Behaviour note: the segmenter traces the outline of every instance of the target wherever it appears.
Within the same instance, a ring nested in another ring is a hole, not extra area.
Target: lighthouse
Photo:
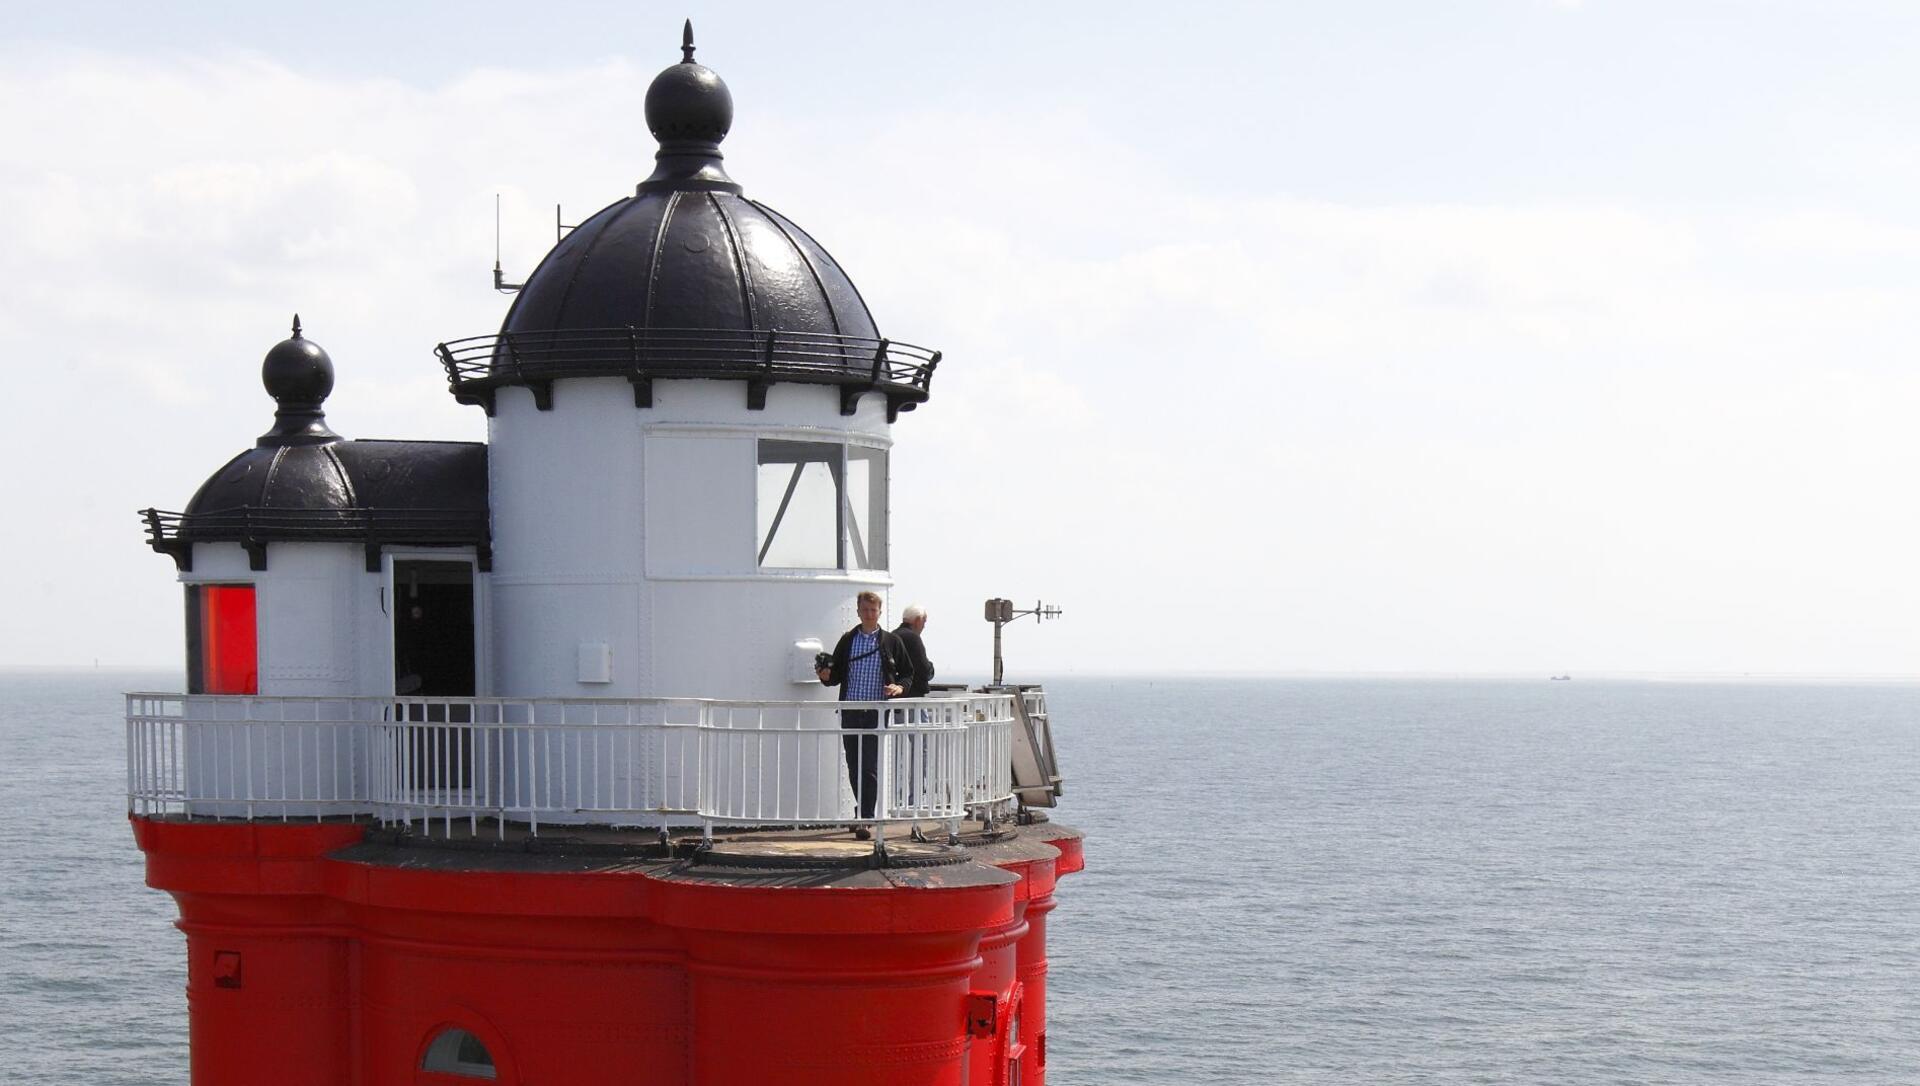
[[[143,511],[150,547],[170,557],[184,592],[184,689],[127,695],[128,810],[150,884],[175,898],[186,939],[192,1081],[197,1085],[920,1083],[955,1086],[1046,1081],[1046,926],[1057,877],[1081,869],[1080,835],[1046,816],[1062,790],[1044,693],[1038,686],[937,687],[926,697],[847,702],[818,679],[818,658],[860,621],[856,598],[889,594],[891,447],[908,414],[928,403],[941,354],[884,336],[846,270],[804,229],[733,180],[721,151],[735,107],[725,82],[696,60],[691,28],[643,103],[658,153],[635,189],[572,229],[521,286],[499,330],[435,347],[451,396],[487,417],[486,443],[351,439],[324,410],[336,380],[352,378],[317,342],[318,320],[295,320],[261,367],[273,417],[176,512]]]

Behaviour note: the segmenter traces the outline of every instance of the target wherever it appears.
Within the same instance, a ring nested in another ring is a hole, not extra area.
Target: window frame
[[[1024,1016],[1024,983],[1016,981],[1011,987],[1004,1007],[1000,1009],[997,1031],[1000,1036],[1000,1050],[993,1077],[995,1086],[1015,1086],[1027,1080],[1025,1063],[1028,1047],[1019,1036]]]
[[[758,433],[754,440],[754,569],[759,573],[857,574],[890,572],[891,556],[891,443],[860,439],[860,435],[782,434]],[[786,522],[789,506],[807,464],[825,464],[834,490],[834,565],[775,565],[765,561]],[[772,518],[762,526],[761,471],[769,465],[793,463],[796,470]],[[765,460],[765,444],[830,448],[836,453],[830,460]],[[866,510],[854,510],[850,468],[855,459],[864,459],[880,469],[868,468]],[[880,515],[878,534],[874,532],[874,512]],[[865,564],[855,564],[855,557],[866,557]],[[854,449],[863,450],[857,458]]]
[[[259,693],[261,650],[260,594],[259,585],[252,581],[209,580],[185,583],[186,684],[188,695],[254,696]],[[213,619],[208,610],[208,591],[245,590],[249,600],[246,636],[252,643],[252,666],[243,689],[213,689],[214,683],[216,663],[208,658],[209,624]]]

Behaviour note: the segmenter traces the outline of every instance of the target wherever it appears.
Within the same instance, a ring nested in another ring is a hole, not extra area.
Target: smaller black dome
[[[322,404],[334,387],[334,366],[327,352],[317,344],[303,337],[298,314],[293,317],[291,337],[275,345],[265,356],[262,366],[262,384],[278,404],[273,429],[258,439],[258,447],[270,447],[327,443],[340,439],[326,424]]]
[[[247,549],[252,570],[267,569],[267,544],[284,541],[357,543],[365,546],[369,572],[380,571],[380,547],[393,544],[474,545],[483,571],[491,562],[486,446],[478,443],[419,441],[349,441],[336,439],[326,443],[287,443],[246,449],[204,483],[181,513],[143,510],[152,548],[172,556],[181,570],[193,569],[193,546],[198,543],[239,542]]]

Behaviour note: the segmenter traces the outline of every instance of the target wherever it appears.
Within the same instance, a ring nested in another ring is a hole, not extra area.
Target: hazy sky
[[[0,664],[178,663],[182,620],[170,562],[144,548],[135,508],[181,508],[201,481],[268,426],[257,366],[296,309],[339,367],[329,421],[352,437],[482,438],[484,416],[447,396],[432,344],[495,330],[509,300],[489,291],[495,192],[504,199],[506,270],[523,276],[551,243],[554,203],[574,222],[626,193],[652,166],[641,98],[692,14],[703,60],[727,78],[738,106],[727,165],[749,193],[800,221],[851,271],[887,335],[946,351],[932,401],[894,431],[896,601],[930,605],[933,655],[950,672],[985,666],[984,597],[1058,600],[1067,617],[1008,635],[1016,673],[1270,671],[1920,673],[1920,512],[1912,495],[1920,433],[1920,7],[1909,3],[1474,2],[1175,7],[1171,5],[232,4],[0,4],[0,342],[9,389],[0,400],[0,551],[19,586],[0,617]]]

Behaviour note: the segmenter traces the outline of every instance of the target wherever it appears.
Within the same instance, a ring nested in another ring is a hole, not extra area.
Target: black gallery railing
[[[851,415],[861,394],[874,391],[886,396],[889,417],[925,401],[941,352],[886,339],[776,330],[622,328],[504,333],[449,341],[435,347],[456,400],[493,410],[495,390],[502,387],[529,387],[540,410],[551,409],[553,380],[579,377],[622,376],[633,385],[636,406],[651,407],[653,379],[675,378],[744,380],[748,385],[748,407],[764,409],[767,387],[782,382],[835,385],[841,389],[841,413]]]
[[[417,508],[297,509],[244,506],[214,511],[183,513],[150,508],[140,511],[153,550],[172,556],[182,571],[192,569],[191,547],[194,543],[238,542],[247,550],[253,570],[266,569],[265,547],[271,541],[359,542],[366,546],[368,570],[378,571],[380,547],[401,543],[475,546],[483,568],[490,566],[490,523],[486,510]]]

